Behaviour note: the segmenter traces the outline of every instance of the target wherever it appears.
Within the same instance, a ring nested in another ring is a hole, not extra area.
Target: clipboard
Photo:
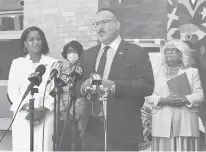
[[[181,74],[172,79],[168,80],[167,83],[170,91],[176,95],[179,95],[177,96],[183,97],[192,93],[191,89],[186,73],[182,73],[184,74]]]

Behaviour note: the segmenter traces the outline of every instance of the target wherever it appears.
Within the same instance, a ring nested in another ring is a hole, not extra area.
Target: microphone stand
[[[38,93],[38,89],[36,88],[32,88],[31,91],[31,99],[29,99],[29,107],[30,121],[30,151],[34,151],[34,100],[35,100],[33,96],[35,94],[33,93]]]
[[[60,96],[62,92],[62,88],[59,88],[57,82],[57,77],[54,77],[55,87],[50,93],[51,96],[54,97],[54,117],[53,132],[53,138],[52,136],[53,144],[53,150],[56,151],[57,151],[58,145],[59,145],[60,137],[59,133],[60,129],[59,130],[60,116]]]
[[[108,147],[107,136],[107,101],[109,94],[109,89],[108,88],[104,88],[100,86],[100,90],[104,93],[101,94],[101,98],[100,99],[103,103],[104,119],[105,117],[104,126],[104,151],[107,151]]]
[[[75,117],[76,119],[75,112],[76,114],[75,109],[75,105],[77,98],[75,88],[76,85],[74,83],[70,89],[71,90],[70,93],[70,102],[72,106],[73,110],[73,111],[72,115],[73,113],[72,119],[73,117],[72,124],[72,140],[71,147],[71,151],[75,151],[76,143],[76,137],[75,139],[76,133],[75,135],[76,129],[76,124]],[[69,110],[68,112],[70,112]]]

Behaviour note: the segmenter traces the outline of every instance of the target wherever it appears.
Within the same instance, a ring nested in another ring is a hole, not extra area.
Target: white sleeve
[[[154,93],[150,96],[146,97],[145,101],[151,105],[153,107],[157,107],[155,108],[159,107],[158,104],[159,101],[161,97],[162,96],[158,96],[158,95]]]
[[[198,69],[195,69],[192,77],[193,81],[192,79],[192,86],[191,91],[192,89],[192,94],[186,96],[186,97],[190,103],[191,104],[186,106],[190,107],[195,106],[199,106],[204,100],[204,95],[200,79],[198,71]]]
[[[15,112],[21,100],[20,88],[19,79],[19,74],[18,76],[19,71],[19,67],[16,63],[15,60],[13,60],[10,68],[8,83],[7,92],[8,90],[8,95],[12,103],[13,103],[10,109],[11,111]]]
[[[152,95],[145,98],[145,101],[153,107],[159,108],[158,107],[160,106],[157,106],[160,99],[161,98],[160,93],[161,92],[157,87],[158,83],[157,85],[158,81],[156,80],[163,78],[163,75],[164,71],[163,73],[164,67],[163,69],[162,65],[160,65],[160,62],[157,62],[156,65],[153,65],[153,69],[155,84],[154,91]]]

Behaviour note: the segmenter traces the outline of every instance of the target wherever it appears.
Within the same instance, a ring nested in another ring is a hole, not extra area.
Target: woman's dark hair
[[[72,40],[74,41],[71,41],[68,43],[63,47],[63,52],[62,50],[61,54],[65,60],[66,58],[67,60],[67,55],[69,52],[68,53],[68,48],[71,47],[76,50],[77,53],[79,57],[80,57],[83,51],[83,47],[78,41]]]
[[[41,38],[42,42],[42,51],[41,49],[42,54],[46,54],[45,55],[49,53],[49,49],[47,41],[44,33],[39,27],[35,26],[32,26],[24,30],[22,34],[20,39],[21,43],[20,45],[21,49],[24,53],[26,55],[29,53],[24,51],[25,48],[24,43],[27,39],[30,32],[35,31],[37,31],[39,34]]]

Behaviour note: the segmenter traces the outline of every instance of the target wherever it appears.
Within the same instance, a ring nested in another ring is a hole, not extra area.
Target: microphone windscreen
[[[45,73],[46,69],[45,65],[42,64],[40,65],[36,68],[35,72],[39,72],[39,76],[41,76]]]
[[[82,75],[82,68],[80,66],[76,66],[75,68],[75,72],[76,72],[80,75]]]
[[[54,62],[52,65],[52,69],[55,69],[60,70],[62,68],[63,64],[61,61],[56,61],[58,62]]]
[[[102,81],[101,76],[100,74],[94,73],[95,74],[91,74],[90,78],[91,82],[91,85],[101,85]]]
[[[59,80],[61,84],[61,86],[67,86],[69,84],[70,80],[70,78],[68,74],[62,73],[59,77],[58,81]]]

